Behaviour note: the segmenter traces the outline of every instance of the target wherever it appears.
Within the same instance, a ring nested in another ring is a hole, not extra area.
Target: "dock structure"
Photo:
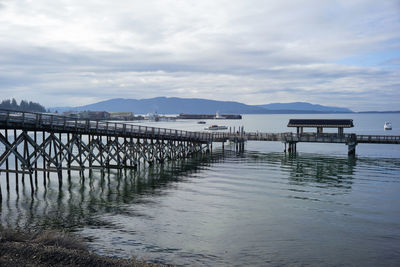
[[[317,139],[320,139],[320,142],[337,143],[346,143],[348,146],[348,155],[355,154],[356,140],[353,136],[344,136],[344,128],[349,128],[354,127],[353,120],[351,119],[290,119],[287,127],[297,127],[297,138],[288,138],[284,145],[288,144],[289,146],[288,152],[296,151],[296,146],[297,142],[309,142],[309,135],[304,135],[304,128],[316,128],[317,132],[312,135]],[[337,128],[338,130],[336,135],[329,135],[327,140],[324,138],[323,131],[324,128]]]
[[[236,150],[243,152],[245,141],[280,141],[289,146],[288,152],[295,152],[297,142],[342,143],[348,145],[349,154],[354,154],[356,145],[360,143],[393,144],[400,144],[400,136],[360,135],[343,133],[343,128],[353,127],[353,122],[349,120],[324,120],[323,124],[321,120],[290,120],[288,126],[297,128],[297,133],[271,133],[245,132],[242,126],[239,131],[214,133],[187,131],[135,125],[127,123],[120,123],[105,121],[86,120],[54,114],[0,110],[0,172],[6,173],[7,189],[9,191],[9,184],[10,174],[14,174],[16,181],[15,186],[18,191],[19,174],[21,177],[21,183],[25,183],[25,176],[28,175],[32,191],[38,182],[38,171],[43,172],[43,184],[46,185],[46,176],[51,172],[57,172],[60,188],[62,185],[63,171],[67,171],[69,177],[71,171],[79,171],[82,177],[85,170],[100,169],[103,175],[105,170],[113,168],[118,169],[136,168],[141,164],[149,164],[188,157],[200,153],[207,153],[211,151],[213,142],[221,142],[224,149],[224,142],[231,141],[235,143]],[[325,127],[338,127],[338,133],[323,133]],[[302,130],[306,127],[317,127],[317,133],[307,133]]]
[[[189,114],[181,113],[175,118],[180,119],[226,119],[241,120],[242,118],[242,116],[238,114],[222,114],[220,115],[219,113],[215,114]]]
[[[354,127],[353,120],[351,119],[290,119],[288,125],[286,126],[291,127],[296,127],[297,129],[297,134],[303,134],[304,132],[304,128],[315,128],[317,129],[317,133],[321,134],[322,133],[324,128],[337,128],[338,130],[338,135],[340,135],[344,134],[344,128],[350,128]]]
[[[314,143],[340,143],[348,146],[348,155],[355,155],[357,145],[365,143],[374,144],[400,144],[400,136],[384,135],[358,135],[354,133],[344,133],[344,128],[354,128],[353,119],[290,119],[287,127],[297,127],[296,133],[289,132],[283,133],[244,132],[243,127],[236,133],[230,133],[227,135],[227,139],[235,143],[242,143],[246,141],[278,141],[284,143],[284,152],[288,151],[290,153],[297,151],[297,143],[301,142]],[[323,128],[337,128],[337,133],[325,133]],[[305,132],[303,128],[316,128],[316,132]]]
[[[285,153],[286,151],[286,146],[288,152],[297,152],[296,144],[300,142],[311,143],[339,143],[344,144],[348,146],[348,155],[355,155],[355,149],[358,144],[400,144],[400,136],[384,135],[359,135],[352,133],[345,134],[329,133],[304,133],[300,134],[288,132],[286,133],[256,133],[247,133],[242,137],[246,141],[279,141],[285,144]]]
[[[103,174],[106,169],[114,168],[118,169],[135,168],[141,164],[150,164],[188,157],[197,153],[208,153],[212,147],[212,142],[219,142],[225,140],[224,134],[217,133],[195,132],[135,125],[102,121],[85,120],[53,114],[10,111],[0,110],[0,157],[0,172],[5,172],[7,181],[7,189],[9,189],[9,174],[15,173],[17,187],[20,174],[23,184],[25,180],[25,175],[28,175],[32,190],[38,179],[38,171],[43,171],[43,179],[51,172],[57,172],[60,188],[62,184],[62,172],[67,169],[68,173],[75,170],[81,173],[85,170],[100,169]],[[46,184],[46,178],[42,182]]]

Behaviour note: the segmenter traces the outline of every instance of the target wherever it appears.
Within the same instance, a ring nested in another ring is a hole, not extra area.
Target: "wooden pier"
[[[242,138],[246,141],[279,141],[292,146],[293,149],[295,149],[295,145],[300,142],[319,143],[339,143],[344,144],[349,146],[349,154],[355,154],[355,146],[358,144],[400,144],[400,136],[380,135],[359,135],[352,133],[348,134],[326,133],[300,133],[300,134],[288,132],[289,133],[248,133],[244,134]]]
[[[224,140],[222,134],[214,133],[194,132],[134,125],[123,123],[83,120],[51,114],[10,111],[2,110],[0,114],[0,152],[0,173],[5,171],[8,191],[10,174],[15,174],[16,186],[18,191],[18,181],[21,174],[21,182],[25,183],[25,176],[29,176],[29,181],[32,191],[38,179],[38,170],[43,173],[43,182],[46,186],[46,177],[51,172],[57,172],[60,188],[62,185],[63,171],[79,171],[82,175],[84,170],[99,169],[103,172],[107,169],[113,168],[117,169],[134,168],[141,164],[150,164],[188,157],[197,153],[208,153],[212,147],[212,142]]]
[[[18,191],[18,181],[21,174],[21,182],[25,183],[25,176],[29,176],[29,181],[32,191],[38,182],[38,171],[42,172],[44,186],[50,171],[58,174],[59,187],[62,187],[63,172],[79,171],[82,176],[85,170],[100,169],[103,175],[105,170],[112,168],[119,169],[135,168],[141,164],[152,164],[191,156],[198,153],[207,153],[211,151],[213,142],[221,142],[223,149],[226,141],[231,141],[235,143],[236,150],[243,151],[245,141],[276,141],[283,142],[288,148],[288,152],[296,152],[296,143],[301,142],[340,143],[348,145],[349,154],[354,154],[356,145],[360,143],[391,144],[400,144],[400,136],[361,135],[351,134],[345,134],[339,129],[338,133],[323,133],[322,128],[316,133],[305,133],[302,129],[294,133],[245,133],[243,127],[236,133],[229,132],[219,133],[198,132],[142,126],[125,123],[85,120],[53,114],[24,112],[0,110],[0,172],[5,172],[8,191],[10,174],[14,174],[16,181],[15,185]]]

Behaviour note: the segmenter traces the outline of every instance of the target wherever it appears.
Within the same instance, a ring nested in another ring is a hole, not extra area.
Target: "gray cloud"
[[[232,100],[255,104],[274,102],[303,101],[331,105],[350,106],[354,109],[394,109],[400,99],[398,91],[400,82],[398,59],[400,32],[400,9],[397,1],[337,1],[333,2],[317,1],[223,1],[181,1],[155,0],[111,3],[107,1],[50,1],[32,2],[17,0],[6,1],[0,9],[0,91],[4,97],[39,101],[47,106],[78,105],[116,97],[141,98],[161,96],[200,97],[224,100]],[[375,66],[363,66],[357,63],[336,64],[343,59],[380,52],[393,53],[393,57]]]

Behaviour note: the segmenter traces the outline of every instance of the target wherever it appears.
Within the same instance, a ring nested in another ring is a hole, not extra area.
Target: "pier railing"
[[[392,144],[395,143],[400,144],[400,136],[381,135],[357,135],[357,142],[360,143],[388,143]]]
[[[345,143],[349,140],[353,140],[356,138],[355,134],[347,134],[325,133],[306,133],[298,134],[290,132],[277,133],[248,132],[250,133],[242,133],[232,134],[227,137],[231,139],[234,138],[242,138],[246,140],[255,141],[270,141],[293,142],[330,142],[334,143],[337,142],[341,143]]]
[[[84,119],[64,116],[54,114],[4,110],[0,110],[0,126],[4,129],[13,129],[42,131],[49,130],[56,132],[67,132],[96,135],[97,134],[124,137],[147,138],[152,138],[156,139],[161,138],[167,140],[175,140],[207,142],[218,141],[223,140],[225,133],[213,133],[199,132],[161,128],[137,125],[127,123],[104,121]]]

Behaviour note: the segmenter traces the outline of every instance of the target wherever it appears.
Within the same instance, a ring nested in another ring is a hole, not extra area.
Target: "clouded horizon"
[[[346,107],[355,111],[376,110],[399,110],[400,94],[400,4],[399,0],[387,1],[302,1],[226,0],[202,1],[184,0],[100,1],[0,0],[0,91],[3,99],[9,98],[24,99],[41,103],[47,107],[64,106],[79,106],[113,98],[150,98],[159,96],[197,98],[243,102],[247,104],[265,104],[275,102],[295,102],[300,101],[332,106]]]

